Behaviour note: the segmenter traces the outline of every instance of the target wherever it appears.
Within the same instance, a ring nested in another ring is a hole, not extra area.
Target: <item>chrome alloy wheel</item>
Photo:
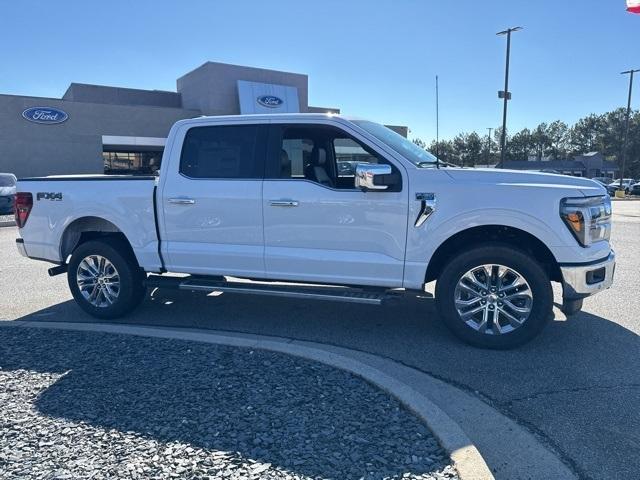
[[[108,307],[114,303],[120,292],[120,278],[118,272],[113,264],[105,257],[98,255],[89,255],[80,262],[77,269],[76,278],[78,288],[85,299],[93,306],[102,308]]]
[[[462,320],[470,327],[479,332],[491,335],[497,335],[509,333],[522,326],[531,314],[533,301],[533,296],[530,286],[521,274],[511,268],[497,264],[486,264],[475,267],[464,274],[459,280],[456,286],[454,299],[457,312]]]

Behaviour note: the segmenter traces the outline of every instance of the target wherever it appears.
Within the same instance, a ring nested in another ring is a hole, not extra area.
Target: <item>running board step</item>
[[[324,300],[375,305],[381,305],[385,300],[396,297],[395,293],[380,289],[371,290],[356,288],[324,286],[301,286],[286,284],[275,284],[249,281],[245,282],[239,282],[215,279],[186,277],[187,278],[165,277],[153,275],[148,278],[146,284],[150,287],[176,288],[183,290],[210,292],[220,291],[233,293],[307,299]]]
[[[385,291],[372,291],[356,290],[339,287],[301,287],[285,285],[273,285],[261,283],[251,283],[195,279],[185,281],[180,284],[179,288],[185,290],[206,291],[211,292],[216,291],[281,297],[337,301],[378,305],[382,304],[385,296]]]

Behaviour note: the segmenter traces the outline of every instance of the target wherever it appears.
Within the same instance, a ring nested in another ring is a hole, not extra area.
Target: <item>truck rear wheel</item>
[[[68,282],[72,295],[80,307],[92,316],[103,319],[110,319],[122,316],[134,309],[144,298],[146,291],[144,284],[145,274],[139,267],[127,244],[120,239],[108,238],[109,239],[89,241],[80,245],[73,253],[68,266]]]
[[[501,246],[488,245],[474,248],[451,260],[444,268],[436,284],[436,301],[438,310],[447,327],[457,336],[469,344],[483,348],[504,349],[514,348],[531,340],[540,332],[552,317],[553,297],[549,276],[539,263],[523,252],[507,245]]]

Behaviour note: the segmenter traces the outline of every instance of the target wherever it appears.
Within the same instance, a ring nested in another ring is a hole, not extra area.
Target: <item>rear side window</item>
[[[260,125],[234,125],[232,126],[217,126],[195,127],[189,129],[185,137],[180,160],[180,173],[191,178],[208,178],[212,179],[221,178],[247,179],[262,178],[264,166],[264,155],[261,155],[257,147]]]

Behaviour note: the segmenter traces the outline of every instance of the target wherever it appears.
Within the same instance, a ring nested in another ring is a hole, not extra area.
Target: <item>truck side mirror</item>
[[[386,190],[389,186],[375,181],[377,176],[379,181],[383,175],[389,175],[392,173],[392,169],[390,165],[384,164],[362,163],[358,163],[356,166],[355,179],[355,187],[365,191],[370,190]]]

